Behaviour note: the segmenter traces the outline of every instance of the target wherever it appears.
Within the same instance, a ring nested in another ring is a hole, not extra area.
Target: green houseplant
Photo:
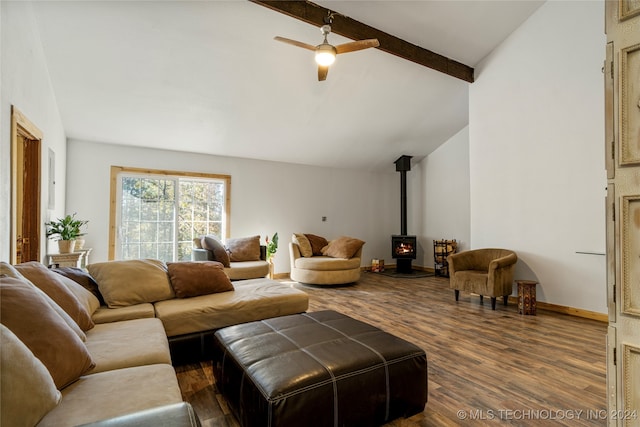
[[[276,232],[270,241],[268,234],[266,237],[266,257],[269,264],[269,278],[273,279],[274,275],[274,271],[273,258],[277,252],[278,246],[278,233]]]
[[[85,235],[81,231],[81,227],[87,224],[88,220],[80,220],[75,218],[76,212],[72,215],[67,214],[63,219],[62,217],[44,224],[47,226],[47,237],[58,241],[59,249],[59,253],[70,253],[74,251],[75,247],[75,240],[79,237]]]
[[[277,251],[278,247],[278,233],[276,232],[270,241],[268,236],[266,236],[266,256],[267,260],[271,262],[271,260],[275,255]]]

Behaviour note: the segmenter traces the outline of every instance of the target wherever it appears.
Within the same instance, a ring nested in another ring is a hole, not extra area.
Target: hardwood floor
[[[307,292],[310,297],[310,311],[332,309],[374,325],[420,346],[426,351],[428,359],[428,400],[425,411],[408,419],[394,420],[386,426],[395,427],[477,425],[558,426],[606,426],[605,346],[606,323],[551,312],[538,309],[537,316],[520,316],[515,305],[503,306],[499,301],[494,312],[488,297],[481,306],[478,296],[461,293],[459,302],[455,302],[452,290],[448,289],[448,279],[436,277],[408,279],[396,279],[374,273],[363,273],[361,280],[355,285],[347,287],[321,288],[283,281]],[[204,427],[238,426],[222,398],[217,392],[210,362],[175,367],[184,399],[193,405]]]

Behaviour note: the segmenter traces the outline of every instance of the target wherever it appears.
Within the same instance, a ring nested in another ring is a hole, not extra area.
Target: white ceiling
[[[375,49],[340,55],[330,70],[326,82],[318,82],[312,52],[274,41],[276,34],[315,45],[321,43],[320,29],[247,1],[229,1],[44,1],[33,4],[51,79],[68,138],[323,166],[380,170],[392,168],[393,161],[403,154],[424,157],[468,124],[468,83]],[[473,67],[537,9],[544,1],[391,1],[360,1],[316,1],[321,5],[403,39]],[[350,40],[331,33],[329,41],[336,45]]]

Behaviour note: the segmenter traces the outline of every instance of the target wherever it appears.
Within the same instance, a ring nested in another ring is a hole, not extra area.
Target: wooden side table
[[[518,287],[518,308],[519,314],[528,315],[536,315],[536,289],[537,281],[525,280],[516,280]]]

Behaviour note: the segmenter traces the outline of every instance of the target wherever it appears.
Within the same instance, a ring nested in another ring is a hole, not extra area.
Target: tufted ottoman
[[[227,400],[232,411],[242,426],[372,426],[382,424],[400,416],[409,416],[423,411],[427,400],[427,362],[425,352],[416,346],[370,325],[333,311],[323,311],[279,317],[227,327],[215,332],[214,371],[218,388]]]

